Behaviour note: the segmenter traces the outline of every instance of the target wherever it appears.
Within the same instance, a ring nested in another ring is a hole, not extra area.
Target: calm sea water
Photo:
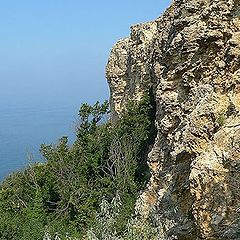
[[[29,156],[33,156],[34,161],[42,161],[39,151],[40,144],[45,143],[47,144],[56,143],[60,136],[69,136],[71,142],[74,137],[74,130],[77,120],[78,106],[36,106],[31,104],[27,106],[5,106],[0,108],[0,181],[9,174],[14,171],[24,168],[29,163]]]

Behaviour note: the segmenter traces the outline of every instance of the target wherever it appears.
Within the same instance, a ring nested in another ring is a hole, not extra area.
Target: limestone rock
[[[119,41],[113,48],[109,60],[106,71],[111,93],[111,104],[113,115],[118,116],[129,99],[140,100],[143,94],[151,90],[156,103],[156,125],[158,132],[154,145],[149,155],[148,162],[152,172],[152,176],[145,191],[141,195],[137,201],[136,212],[144,218],[152,217],[155,224],[163,228],[162,239],[240,239],[240,87],[240,0],[175,0],[161,17],[152,22],[132,26],[130,37]]]

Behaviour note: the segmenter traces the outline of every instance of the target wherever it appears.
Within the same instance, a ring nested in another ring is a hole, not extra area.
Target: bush
[[[95,226],[88,231],[87,236],[87,240],[150,240],[148,239],[155,240],[160,240],[166,238],[161,238],[161,232],[159,227],[154,227],[146,220],[139,219],[135,217],[136,218],[130,218],[127,223],[124,230],[121,234],[118,234],[116,229],[117,223],[116,219],[118,219],[120,213],[119,210],[122,205],[121,199],[117,194],[110,203],[105,200],[103,200],[100,206],[100,211],[97,215],[96,222]]]
[[[149,176],[146,160],[149,145],[155,133],[154,120],[153,116],[154,110],[149,97],[145,97],[141,102],[129,102],[119,119],[112,123],[108,120],[109,110],[107,101],[102,104],[98,102],[92,106],[83,103],[79,112],[80,123],[76,132],[76,139],[73,145],[69,146],[67,137],[62,137],[56,145],[41,145],[40,151],[45,159],[45,163],[34,164],[23,171],[10,176],[1,184],[0,191],[0,239],[42,239],[45,233],[45,238],[56,235],[67,240],[66,231],[72,237],[81,239],[91,227],[95,225],[99,217],[98,210],[102,201],[107,203],[117,195],[121,198],[121,206],[118,206],[118,213],[114,220],[114,227],[116,234],[122,233],[126,227],[129,219],[134,211],[134,206],[138,192],[145,186]]]

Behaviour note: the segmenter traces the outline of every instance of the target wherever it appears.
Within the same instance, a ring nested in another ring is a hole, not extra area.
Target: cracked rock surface
[[[162,16],[152,22],[132,26],[130,37],[117,42],[111,52],[106,70],[111,93],[111,105],[113,116],[119,115],[129,99],[139,100],[143,95],[151,89],[156,105],[156,118],[157,136],[153,147],[148,157],[148,162],[152,175],[147,187],[139,197],[136,207],[137,214],[144,218],[153,218],[156,225],[161,226],[163,239],[240,239],[240,106],[240,0],[175,0]]]

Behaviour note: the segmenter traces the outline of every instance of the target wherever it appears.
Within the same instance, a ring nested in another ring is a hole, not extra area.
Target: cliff
[[[129,99],[139,100],[145,92],[150,92],[154,99],[156,106],[156,120],[157,136],[148,156],[148,164],[151,170],[151,178],[146,188],[139,197],[136,207],[136,213],[142,218],[151,218],[155,225],[162,228],[162,239],[240,239],[239,201],[240,187],[240,117],[239,113],[240,107],[240,2],[236,0],[175,0],[167,11],[159,18],[152,22],[132,26],[130,37],[117,42],[111,52],[106,71],[111,93],[111,105],[114,117],[118,116]]]

